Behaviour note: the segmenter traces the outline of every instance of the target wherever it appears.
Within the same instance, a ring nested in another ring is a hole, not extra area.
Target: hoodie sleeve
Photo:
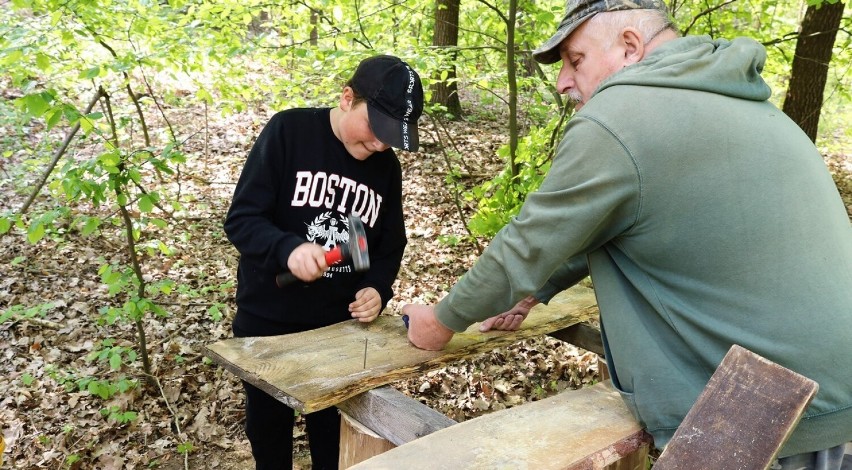
[[[284,151],[282,126],[283,119],[280,113],[274,116],[259,135],[249,154],[234,192],[233,199],[224,223],[224,230],[230,242],[234,245],[241,255],[252,258],[270,272],[278,272],[287,268],[287,260],[291,252],[305,240],[296,234],[284,231],[275,224],[274,220],[280,183],[284,176]]]
[[[542,303],[547,304],[556,294],[573,286],[589,275],[588,261],[586,254],[579,254],[567,260],[565,263],[558,267],[545,284],[533,296]]]
[[[462,331],[472,324],[507,310],[519,300],[538,291],[565,262],[593,250],[626,231],[635,223],[639,209],[640,183],[637,169],[629,150],[604,126],[592,119],[576,116],[570,122],[550,170],[541,187],[528,197],[518,216],[500,231],[474,265],[436,306],[437,319],[444,325],[456,331]]]

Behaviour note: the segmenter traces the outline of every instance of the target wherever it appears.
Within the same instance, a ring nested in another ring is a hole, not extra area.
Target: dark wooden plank
[[[618,393],[609,382],[602,382],[595,385],[572,391],[565,391],[554,396],[492,413],[459,423],[385,452],[349,468],[378,470],[385,469],[427,470],[490,469],[601,469],[648,445],[650,438],[635,420]]]
[[[447,416],[388,386],[383,386],[355,396],[336,405],[341,410],[383,438],[398,446],[457,423]]]
[[[268,337],[234,338],[208,345],[205,352],[210,358],[238,376],[295,409],[307,413],[329,407],[371,389],[395,381],[419,376],[428,371],[440,368],[451,362],[529,338],[543,335],[596,317],[597,309],[593,292],[588,288],[576,286],[559,294],[547,305],[537,305],[520,330],[513,332],[496,332],[480,333],[475,325],[456,335],[443,351],[425,351],[416,348],[409,343],[400,317],[383,315],[372,323],[346,322],[297,334]]]
[[[597,354],[601,356],[605,356],[600,329],[587,323],[579,323],[563,329],[552,332],[547,335],[574,345],[578,347]]]
[[[764,470],[769,466],[793,430],[818,390],[817,383],[735,344],[728,352],[654,466],[654,470],[682,469],[687,470]]]

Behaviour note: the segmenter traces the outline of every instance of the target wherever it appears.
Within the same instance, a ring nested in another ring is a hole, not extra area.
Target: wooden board
[[[377,470],[387,469],[426,470],[493,469],[534,470],[561,469],[601,469],[636,451],[647,448],[650,438],[628,410],[618,392],[613,389],[610,382],[602,382],[595,385],[572,391],[566,391],[548,398],[492,413],[453,425],[364,461],[350,468]]]
[[[370,324],[349,321],[305,332],[278,336],[227,339],[208,345],[205,352],[213,360],[238,376],[303,414],[323,409],[371,389],[394,381],[415,377],[457,360],[525,339],[541,335],[592,319],[598,313],[593,290],[576,285],[553,298],[548,305],[536,305],[519,331],[479,333],[475,324],[464,332],[456,334],[443,351],[424,351],[411,345],[400,317],[383,315]]]
[[[769,466],[793,430],[818,390],[817,383],[735,344],[728,352],[654,466],[654,470],[714,470],[719,469],[742,470],[764,470]]]
[[[357,395],[337,404],[338,408],[386,440],[395,445],[401,445],[457,423],[445,415],[406,395],[389,386],[382,386]]]

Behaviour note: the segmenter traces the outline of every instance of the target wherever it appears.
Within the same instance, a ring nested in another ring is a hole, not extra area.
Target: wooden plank
[[[578,347],[597,354],[601,356],[605,356],[600,329],[589,324],[585,323],[579,323],[563,329],[552,332],[548,334],[550,336]]]
[[[541,470],[554,469],[601,469],[648,445],[650,438],[635,420],[618,393],[609,382],[603,382],[574,391],[566,391],[548,398],[492,413],[457,424],[395,448],[350,468],[365,469],[447,470],[504,468],[516,470],[531,469]]]
[[[409,343],[403,323],[399,316],[381,316],[374,322],[367,324],[351,321],[300,333],[278,336],[228,339],[206,346],[206,355],[233,373],[291,407],[304,413],[323,409],[371,389],[395,381],[419,376],[431,370],[440,368],[453,361],[589,320],[598,314],[593,292],[588,288],[576,286],[553,298],[548,305],[537,305],[519,331],[479,333],[475,324],[464,332],[456,334],[443,351],[422,351]]]
[[[726,469],[735,470],[766,469],[784,444],[818,390],[817,383],[735,344],[728,352],[654,466],[654,470],[707,470]]]
[[[443,428],[456,424],[456,421],[416,400],[388,386],[382,386],[351,398],[335,405],[342,411],[393,444],[398,446],[429,434]]]

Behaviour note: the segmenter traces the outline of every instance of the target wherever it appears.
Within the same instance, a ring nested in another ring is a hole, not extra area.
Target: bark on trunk
[[[458,88],[455,80],[457,76],[454,63],[458,54],[454,51],[458,44],[458,27],[460,0],[436,0],[435,23],[433,45],[437,48],[448,48],[453,52],[449,53],[451,65],[445,81],[439,76],[435,77],[435,81],[432,87],[432,103],[446,106],[449,113],[459,119],[462,115],[462,110],[458,93]]]
[[[816,141],[824,90],[827,80],[829,63],[832,57],[833,47],[844,9],[844,4],[839,2],[833,4],[825,3],[819,8],[809,6],[802,22],[800,35],[797,42],[790,81],[783,105],[783,111],[801,127],[812,141]]]

